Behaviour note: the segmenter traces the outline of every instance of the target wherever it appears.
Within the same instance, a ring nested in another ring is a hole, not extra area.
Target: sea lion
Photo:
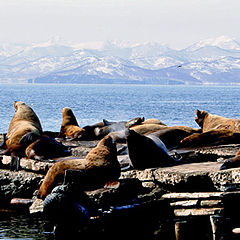
[[[196,115],[195,120],[197,123],[202,129],[202,131],[203,133],[213,129],[230,130],[236,132],[240,132],[240,119],[232,119],[216,115],[211,114],[206,111],[204,111],[196,110]]]
[[[220,170],[224,170],[226,169],[240,167],[240,149],[233,158],[228,159],[225,161],[224,162],[220,167]]]
[[[68,107],[66,107],[62,109],[62,118],[63,118],[59,135],[59,137],[62,137],[70,139],[74,139],[78,138],[82,135],[85,130],[82,128],[80,128],[77,122],[76,118],[73,113],[73,111]]]
[[[45,160],[50,159],[67,156],[71,154],[71,151],[65,146],[61,143],[52,138],[48,137],[42,137],[31,144],[26,148],[25,153],[28,159],[29,158],[37,160]]]
[[[158,124],[166,126],[168,126],[161,121],[155,118],[149,118],[151,119],[147,119],[141,123],[144,124]]]
[[[11,169],[18,170],[20,165],[20,157],[24,156],[24,152],[27,146],[36,140],[40,137],[42,133],[42,129],[41,124],[39,119],[31,107],[21,101],[15,101],[14,103],[15,113],[10,123],[6,137],[6,153],[10,153],[12,158],[11,165]]]
[[[140,134],[145,134],[156,131],[161,130],[167,128],[167,126],[159,124],[140,124],[142,125],[137,125],[130,128],[131,129],[132,129],[136,132]]]
[[[99,139],[100,139],[112,132],[115,132],[125,130],[126,126],[126,121],[119,121],[121,122],[117,122],[106,125],[102,127],[98,127],[94,129],[95,136]],[[105,122],[106,124],[106,119]]]
[[[168,149],[171,148],[175,147],[180,145],[180,141],[190,135],[194,133],[198,133],[202,131],[201,129],[193,128],[185,126],[171,126],[173,127],[168,127],[161,130],[156,131],[152,133],[151,134],[159,138],[165,144]]]
[[[132,129],[128,129],[130,130],[126,130],[126,136],[129,155],[133,168],[140,169],[159,167],[163,167],[170,166],[174,164],[176,164],[176,160],[169,155],[166,147],[162,141],[154,135],[150,135],[146,136],[138,133],[134,130]]]
[[[138,125],[144,122],[145,118],[143,117],[137,117],[132,119],[128,121],[127,121],[125,126],[127,127],[125,128],[129,128],[133,126]]]
[[[96,140],[97,138],[95,134],[94,129],[99,127],[100,128],[104,126],[105,126],[105,125],[104,121],[100,122],[99,122],[92,125],[87,125],[83,127],[84,131],[81,137],[80,136],[81,140]]]
[[[180,145],[181,147],[185,147],[202,146],[212,144],[232,143],[239,143],[240,141],[240,133],[238,132],[234,132],[230,130],[226,130],[222,129],[221,130],[215,129],[202,133],[195,133],[185,138],[180,141]]]
[[[142,124],[144,121],[144,117],[137,117],[127,121],[111,122],[105,119],[103,119],[104,126],[97,126],[94,130],[94,134],[97,139],[101,139],[102,138],[110,133],[115,132],[125,131],[126,128],[129,128],[138,125]]]
[[[119,179],[121,168],[120,170],[120,165],[117,159],[117,152],[116,145],[110,136],[106,136],[99,142],[97,146],[90,151],[87,155],[85,159],[81,159],[63,160],[54,164],[48,171],[39,189],[38,194],[38,198],[45,198],[46,196],[54,186],[56,179],[59,175],[63,175],[67,169],[78,170],[85,170],[86,174],[91,180],[93,182],[98,183],[104,183],[108,181],[115,180]]]

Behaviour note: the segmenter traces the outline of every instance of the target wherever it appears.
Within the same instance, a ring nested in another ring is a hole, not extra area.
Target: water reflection
[[[54,238],[53,234],[44,232],[44,223],[43,219],[39,218],[34,218],[30,216],[22,214],[11,213],[7,212],[0,212],[0,239],[6,239],[10,240],[12,239],[33,240],[31,239],[37,240],[35,239],[42,240],[50,240],[54,239]]]

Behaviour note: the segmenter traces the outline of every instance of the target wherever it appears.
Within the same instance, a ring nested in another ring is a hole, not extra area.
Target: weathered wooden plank
[[[175,207],[190,207],[195,206],[195,208],[198,202],[198,200],[187,200],[185,201],[179,201],[170,203],[170,206]]]
[[[181,217],[190,216],[204,216],[211,215],[220,214],[223,209],[224,208],[200,208],[198,209],[175,209],[174,212],[175,216]]]
[[[222,201],[220,200],[201,200],[200,202],[200,206],[203,207],[215,207],[223,205]]]
[[[198,199],[202,199],[217,198],[222,197],[224,196],[224,192],[196,192],[192,193],[186,192],[182,192],[176,193],[170,193],[162,195],[162,198],[165,199]]]
[[[15,198],[11,199],[10,203],[11,205],[22,206],[30,206],[33,202],[33,200],[32,199],[20,198]]]

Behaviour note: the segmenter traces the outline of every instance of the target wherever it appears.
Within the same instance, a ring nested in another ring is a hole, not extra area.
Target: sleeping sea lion
[[[240,149],[233,158],[228,159],[221,165],[220,170],[223,170],[231,168],[235,168],[240,167]]]
[[[33,110],[33,109],[23,102],[19,101],[15,101],[14,104],[15,109],[15,113],[10,123],[8,131],[6,137],[6,153],[10,153],[12,158],[11,165],[11,169],[18,170],[20,165],[20,157],[24,156],[24,152],[27,146],[36,140],[41,136],[42,132],[42,128],[39,119]]]
[[[176,163],[176,160],[169,155],[166,147],[162,141],[154,135],[150,135],[146,136],[138,133],[131,129],[127,130],[126,129],[126,134],[127,144],[129,155],[133,167],[137,169],[141,169],[159,167],[163,167],[170,166]]]
[[[125,130],[126,126],[126,121],[121,121],[112,123],[107,121],[108,120],[103,120],[105,124],[106,125],[102,127],[98,127],[94,129],[95,136],[99,139],[100,139],[112,132],[115,132]]]
[[[125,126],[127,127],[125,128],[129,128],[133,126],[141,124],[143,121],[144,123],[145,118],[143,117],[137,117],[135,118],[134,118],[126,122]]]
[[[63,118],[59,135],[59,137],[62,137],[70,139],[74,139],[78,138],[82,135],[85,130],[81,128],[80,128],[74,115],[71,109],[67,107],[66,107],[62,109],[62,118]]]
[[[85,170],[86,174],[91,180],[91,182],[95,182],[96,184],[103,183],[113,180],[113,181],[118,179],[120,175],[120,165],[117,159],[117,152],[116,145],[110,136],[105,136],[98,144],[98,145],[89,152],[85,159],[81,159],[63,160],[56,163],[49,169],[39,189],[38,193],[38,197],[45,198],[46,196],[54,186],[55,181],[59,175],[63,175],[67,169],[78,170]]]
[[[141,123],[144,124],[158,124],[166,126],[168,126],[161,121],[155,118],[149,118],[151,119],[147,119]]]
[[[130,128],[131,129],[132,129],[136,132],[140,134],[145,134],[156,131],[161,130],[167,128],[167,126],[159,124],[140,124],[142,125],[137,125]]]
[[[37,160],[45,160],[50,159],[67,156],[71,154],[71,152],[68,148],[61,143],[57,141],[53,138],[47,137],[42,137],[31,144],[26,148],[25,153],[28,159],[29,158]]]
[[[181,140],[180,145],[182,147],[187,147],[202,146],[212,144],[232,143],[239,143],[240,141],[240,132],[234,132],[230,130],[220,130],[214,129],[203,133],[195,133]]]
[[[156,131],[152,133],[151,134],[159,138],[165,144],[168,149],[171,148],[178,146],[179,146],[181,140],[194,133],[199,133],[202,131],[201,129],[193,128],[185,126],[171,126],[173,127],[168,127],[161,130]]]
[[[216,115],[211,114],[206,111],[204,111],[196,110],[196,115],[195,120],[197,123],[202,129],[203,133],[213,129],[230,130],[236,132],[240,132],[240,119],[232,119]]]

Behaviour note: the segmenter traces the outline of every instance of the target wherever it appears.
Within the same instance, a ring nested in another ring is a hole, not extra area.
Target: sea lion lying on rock
[[[240,167],[240,150],[236,153],[235,157],[228,159],[221,165],[220,170],[224,170],[226,169]]]
[[[151,134],[159,138],[165,144],[168,149],[171,148],[175,147],[180,145],[180,141],[190,135],[194,133],[199,133],[202,131],[201,129],[193,128],[185,126],[174,126],[170,127],[167,127],[163,129],[156,131],[152,132]]]
[[[63,160],[56,163],[49,169],[39,189],[38,194],[38,198],[45,198],[54,186],[58,176],[63,175],[67,169],[78,170],[84,170],[93,183],[94,181],[96,184],[103,183],[113,180],[113,181],[118,179],[120,175],[120,165],[117,159],[117,152],[116,145],[110,136],[106,136],[99,142],[97,146],[90,151],[87,155],[85,159],[81,159]]]
[[[82,128],[80,128],[77,122],[76,118],[73,113],[71,109],[67,107],[66,107],[62,109],[62,118],[63,118],[59,135],[59,137],[71,139],[71,140],[76,139],[83,135],[83,134],[85,130]]]
[[[130,130],[126,130],[126,135],[128,151],[130,159],[132,163],[133,168],[140,169],[160,167],[164,167],[171,166],[175,164],[176,164],[176,160],[169,155],[166,147],[162,141],[154,135],[150,135],[146,136],[138,133],[134,130],[132,129],[128,129]]]
[[[240,124],[240,119],[233,119],[227,118],[220,116],[211,114],[206,111],[202,111],[196,110],[196,115],[195,120],[198,125],[202,128],[202,133],[194,134],[189,136],[182,140],[181,141],[181,146],[201,146],[210,144],[215,143],[232,143],[239,142]]]
[[[240,132],[240,119],[232,119],[216,115],[211,114],[206,111],[204,111],[196,110],[196,115],[195,120],[197,123],[202,129],[202,131],[203,133],[213,129],[230,130],[236,132]]]
[[[144,117],[137,117],[128,121],[110,122],[105,119],[103,119],[104,126],[100,127],[100,126],[95,128],[94,131],[94,133],[97,139],[101,139],[102,138],[110,133],[115,132],[125,131],[125,129],[131,127],[139,125],[143,123],[144,121]]]
[[[235,132],[228,130],[212,130],[202,133],[196,133],[189,136],[181,140],[180,145],[182,147],[187,147],[202,146],[212,144],[234,143],[239,143],[240,141],[240,132]]]
[[[152,133],[152,132],[164,129],[168,128],[167,127],[167,126],[159,124],[140,124],[142,125],[137,125],[132,127],[131,129],[132,129],[136,132],[140,134],[143,134]]]
[[[25,153],[28,159],[29,158],[37,160],[45,160],[50,159],[67,156],[71,155],[71,152],[68,147],[65,146],[61,143],[52,138],[48,137],[42,137],[31,144],[26,148]]]
[[[167,125],[163,123],[163,122],[158,119],[154,118],[149,118],[151,119],[147,119],[140,124],[157,124],[167,126]]]
[[[10,153],[12,158],[11,165],[11,169],[18,170],[20,165],[20,157],[22,157],[26,154],[24,152],[27,146],[36,140],[41,136],[42,132],[42,128],[39,119],[33,110],[33,109],[23,102],[19,101],[14,102],[15,113],[10,123],[8,131],[6,136],[6,140],[5,144],[6,146],[6,150],[5,154]]]

